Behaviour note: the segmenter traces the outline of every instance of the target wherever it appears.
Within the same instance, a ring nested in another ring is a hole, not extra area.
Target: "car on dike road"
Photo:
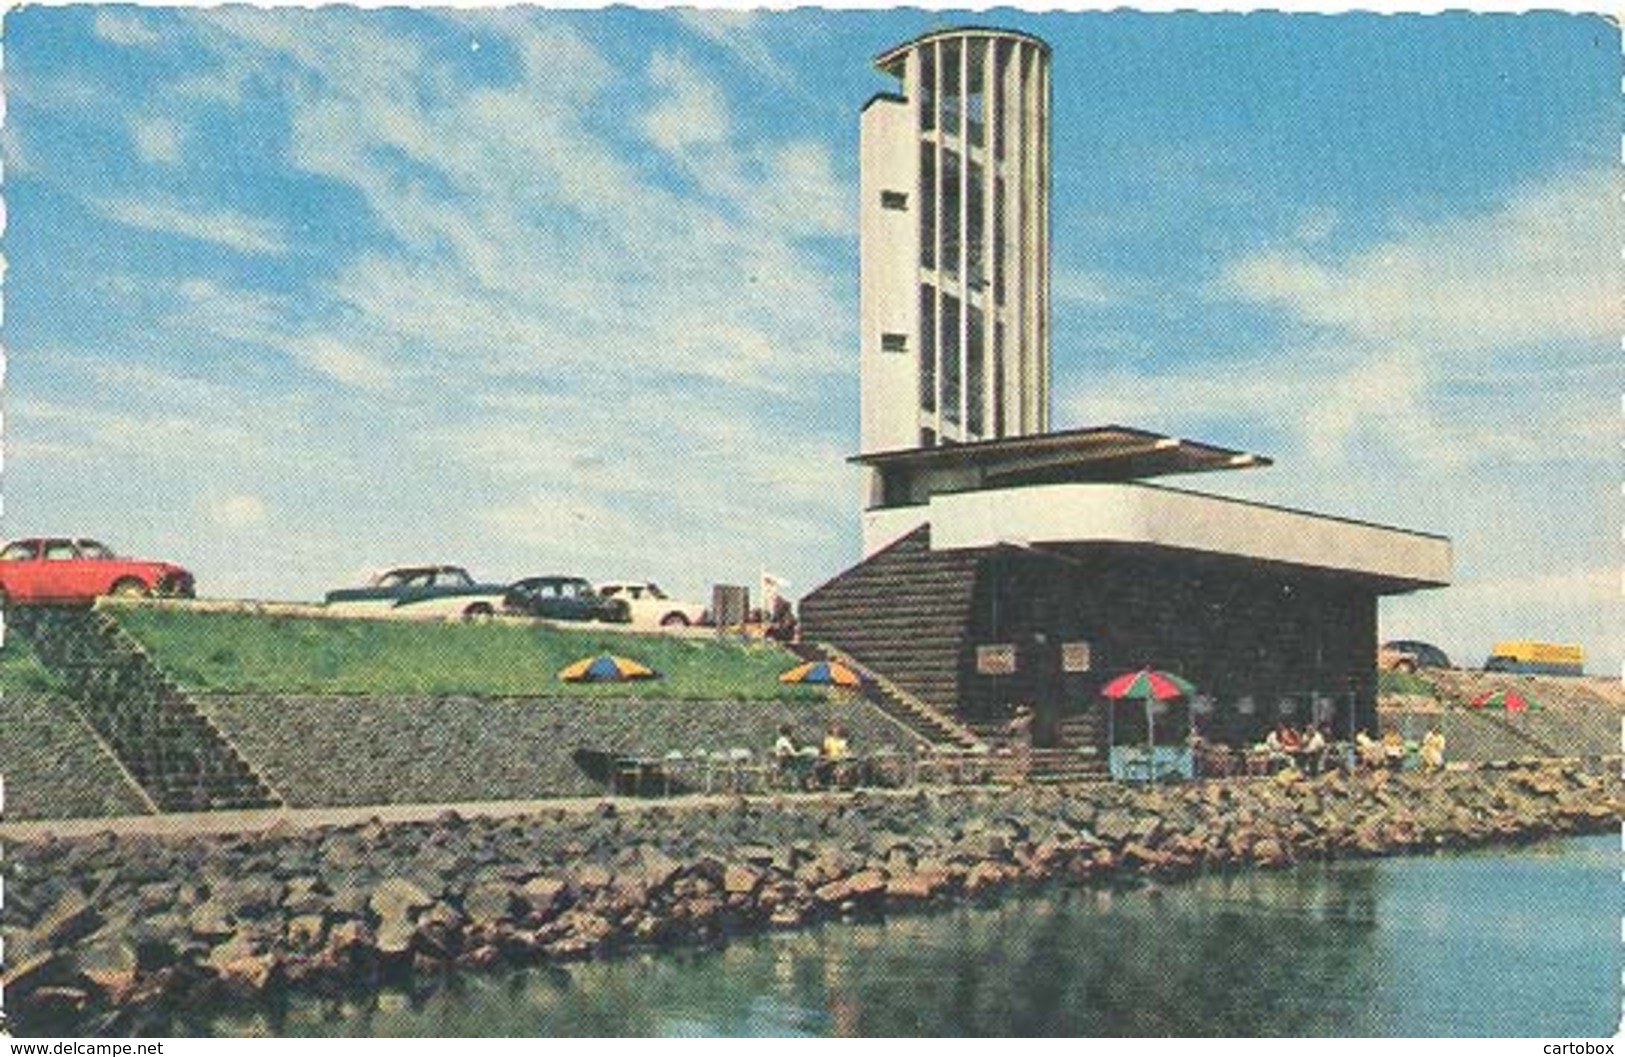
[[[655,582],[648,581],[609,581],[598,584],[598,592],[603,598],[624,600],[629,608],[631,622],[636,626],[648,627],[680,628],[705,623],[706,610],[703,605],[675,600],[666,595]]]
[[[505,599],[505,610],[514,614],[563,621],[590,621],[624,624],[632,621],[630,605],[623,599],[602,597],[587,580],[580,577],[551,575],[525,578],[509,586]]]
[[[1379,648],[1379,669],[1411,673],[1423,668],[1451,669],[1453,665],[1445,652],[1432,644],[1415,640],[1394,640],[1383,643]]]
[[[106,545],[89,538],[38,537],[13,540],[0,549],[0,605],[27,604],[86,605],[103,596],[135,597],[158,596],[191,598],[194,594],[194,575],[180,566],[163,561],[119,557]]]
[[[478,583],[463,567],[452,565],[424,565],[389,568],[373,576],[366,586],[333,590],[325,596],[326,609],[340,615],[415,618],[464,619],[471,620],[493,617],[502,610],[507,590],[506,584]]]

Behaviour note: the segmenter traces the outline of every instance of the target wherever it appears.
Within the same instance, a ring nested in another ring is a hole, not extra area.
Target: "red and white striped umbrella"
[[[1195,691],[1195,687],[1184,679],[1170,673],[1145,668],[1139,671],[1127,673],[1112,680],[1101,691],[1102,696],[1113,699],[1131,698],[1142,699],[1168,700],[1191,696]]]

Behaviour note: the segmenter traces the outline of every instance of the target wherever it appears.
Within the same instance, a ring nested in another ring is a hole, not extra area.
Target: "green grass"
[[[1378,672],[1378,695],[1408,695],[1437,696],[1438,692],[1434,684],[1419,674],[1392,670],[1383,670]]]
[[[8,633],[0,650],[0,690],[25,691],[53,691],[61,689],[60,680],[44,668],[24,641],[13,633]]]
[[[777,646],[687,639],[657,635],[594,632],[501,624],[456,624],[292,617],[239,613],[204,613],[133,607],[114,616],[172,678],[191,689],[206,691],[288,693],[639,696],[693,699],[742,700],[816,699],[822,692],[778,683],[777,676],[797,659]],[[570,684],[557,680],[557,671],[575,660],[606,651],[627,656],[663,673],[658,680],[613,684]]]

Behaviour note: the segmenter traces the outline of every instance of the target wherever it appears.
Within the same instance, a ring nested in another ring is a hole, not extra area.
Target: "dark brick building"
[[[874,474],[875,505],[865,512],[868,558],[807,595],[802,604],[803,635],[830,643],[927,703],[986,733],[1003,726],[1017,702],[1034,706],[1038,744],[1060,744],[1068,732],[1097,739],[1104,733],[1100,687],[1111,676],[1147,665],[1177,673],[1195,683],[1205,696],[1203,725],[1216,737],[1239,742],[1284,713],[1296,722],[1325,718],[1339,731],[1374,720],[1377,603],[1380,597],[1445,583],[1450,548],[1443,538],[1148,484],[1145,477],[1268,463],[1265,459],[1118,427],[858,457]]]

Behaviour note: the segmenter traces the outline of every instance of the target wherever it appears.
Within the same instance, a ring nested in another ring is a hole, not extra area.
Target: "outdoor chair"
[[[736,747],[729,750],[726,755],[728,770],[728,784],[731,792],[742,793],[753,791],[765,791],[768,774],[768,766],[756,760],[750,748]]]
[[[878,785],[895,788],[905,785],[907,759],[893,747],[883,746],[870,754],[867,760],[867,784]]]
[[[667,752],[662,759],[661,768],[661,775],[663,787],[663,795],[670,797],[674,781],[680,782],[687,774],[689,763],[688,757],[679,750],[672,750]]]

